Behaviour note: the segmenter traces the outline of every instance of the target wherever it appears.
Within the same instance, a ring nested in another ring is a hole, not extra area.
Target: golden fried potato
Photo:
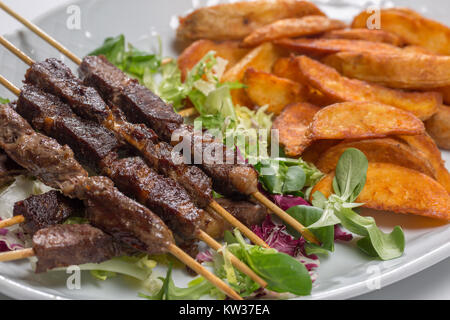
[[[427,175],[434,179],[437,176],[435,170],[427,159],[416,152],[406,144],[394,139],[388,138],[382,138],[380,139],[371,139],[355,141],[345,141],[330,148],[321,155],[319,160],[315,163],[318,169],[325,173],[328,173],[334,171],[343,152],[349,148],[354,148],[358,149],[364,153],[370,162],[390,163],[418,171]]]
[[[399,8],[393,8],[391,9],[384,9],[380,10],[380,15],[381,21],[380,25],[381,29],[396,34],[408,43],[420,46],[440,54],[450,55],[450,28],[438,22],[428,19],[409,9]],[[352,28],[365,28],[367,25],[367,20],[371,14],[363,10],[359,15],[355,17],[352,23]]]
[[[314,116],[320,109],[319,107],[306,103],[296,103],[285,107],[279,116],[274,120],[272,128],[274,130],[278,130],[279,136],[279,142],[284,148],[286,155],[293,157],[297,157],[301,155],[301,153],[305,147],[303,143],[309,144],[309,140],[306,135],[308,127],[310,124]]]
[[[221,4],[214,6],[204,7],[196,10],[184,17],[180,17],[180,24],[177,30],[177,38],[184,40],[196,40],[200,39],[221,40],[237,40],[242,39],[255,30],[263,26],[282,19],[293,18],[298,18],[309,15],[325,15],[314,4],[308,1],[292,0],[280,0],[276,1],[266,0],[260,0],[259,1],[228,3],[230,4]]]
[[[283,51],[277,48],[270,43],[265,43],[252,50],[224,74],[221,80],[223,82],[242,82],[246,71],[249,67],[259,71],[270,72],[275,61],[283,55]],[[231,92],[234,104],[244,106],[251,107],[253,106],[251,101],[246,94],[244,89],[236,89]]]
[[[326,139],[352,139],[375,138],[385,137],[398,134],[409,135],[416,135],[424,133],[425,129],[423,123],[412,114],[394,107],[378,103],[366,102],[347,102],[332,105],[322,109],[316,114],[310,127],[310,135],[313,140]]]
[[[284,39],[273,41],[276,45],[299,54],[304,54],[316,57],[320,57],[344,51],[349,51],[358,53],[363,52],[379,52],[384,53],[401,51],[401,49],[397,47],[384,43],[359,40],[337,39],[324,39],[320,38],[318,39]]]
[[[254,31],[243,40],[242,46],[247,47],[253,47],[262,43],[284,38],[292,38],[315,35],[320,34],[327,31],[345,28],[346,24],[338,20],[330,19],[323,16],[307,16],[300,18],[294,18],[279,20],[271,24],[259,28]]]
[[[448,87],[444,87],[433,89],[434,90],[442,94],[443,98],[443,102],[448,105],[450,105],[450,86],[446,86]]]
[[[344,140],[316,140],[318,141],[313,141],[304,151],[301,155],[301,158],[305,161],[315,164],[318,162],[324,152],[328,151],[327,150],[343,141]]]
[[[372,82],[393,88],[408,89],[430,89],[442,87],[450,85],[450,56],[434,56],[426,54],[417,54],[409,52],[400,51],[400,53],[360,52],[362,53],[350,52],[342,52],[328,56],[323,61],[336,69],[342,74],[348,77]]]
[[[450,107],[443,105],[439,107],[439,108],[437,113],[430,119],[425,122],[427,132],[434,140],[439,147],[450,151]]]
[[[385,43],[399,47],[403,46],[404,42],[402,38],[393,33],[387,31],[375,29],[358,28],[356,29],[346,29],[329,31],[322,36],[322,38],[331,39],[339,39],[358,40],[362,40],[374,42],[378,42]]]
[[[245,90],[253,105],[260,106],[269,105],[267,111],[276,115],[280,114],[284,107],[293,103],[305,101],[306,97],[306,88],[299,83],[283,78],[278,77],[272,74],[261,71],[257,71],[252,68],[246,70],[243,82],[247,87]]]
[[[439,93],[433,92],[408,92],[397,89],[391,89],[378,85],[371,84],[358,80],[351,79],[341,76],[336,70],[306,56],[296,57],[299,72],[304,78],[304,82],[316,89],[326,96],[332,102],[360,101],[377,102],[393,106],[412,113],[422,120],[429,119],[432,115],[436,113],[438,106],[442,105],[442,97]]]
[[[366,183],[360,195],[355,202],[364,203],[363,207],[377,210],[390,211],[397,213],[418,215],[437,219],[450,220],[450,196],[440,184],[431,178],[417,171],[389,163],[369,163]],[[320,191],[327,197],[332,194],[332,182],[334,177],[334,173],[328,175],[317,184],[311,193],[312,196],[316,191]]]
[[[307,87],[306,94],[307,96],[306,101],[311,103],[317,106],[324,107],[332,104],[337,102],[333,100],[326,97],[323,93],[316,89],[310,86],[311,85],[307,82],[299,71],[298,63],[294,57],[284,57],[277,60],[274,65],[272,69],[272,73],[280,77],[292,80],[293,81],[301,83],[306,89]]]
[[[208,40],[198,40],[185,49],[178,58],[177,62],[182,75],[183,82],[188,72],[210,51],[215,51],[216,55],[228,61],[226,68],[227,70],[234,66],[238,62],[247,54],[249,53],[249,49],[239,48],[239,42],[235,41],[225,41],[220,43]]]
[[[444,187],[450,195],[450,174],[446,168],[444,160],[442,159],[442,155],[436,144],[430,136],[426,134],[421,135],[413,136],[402,136],[396,137],[407,144],[417,152],[427,159],[433,167],[436,173],[436,178],[439,183],[444,186]]]

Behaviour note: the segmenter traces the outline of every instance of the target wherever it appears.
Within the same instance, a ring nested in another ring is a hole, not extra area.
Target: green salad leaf
[[[367,159],[363,153],[357,149],[349,148],[344,152],[339,161],[336,169],[336,173],[333,183],[334,194],[327,199],[323,194],[317,192],[313,195],[314,199],[313,204],[324,210],[319,220],[308,227],[312,230],[341,223],[343,227],[352,232],[363,237],[358,242],[358,247],[370,256],[377,257],[383,260],[388,260],[396,258],[403,254],[405,246],[405,238],[402,229],[398,226],[389,234],[382,232],[377,226],[373,217],[363,217],[357,214],[353,209],[363,204],[353,203],[357,198],[363,189],[366,181],[368,165]]]
[[[5,98],[0,97],[0,104],[6,104],[10,102],[10,100]]]

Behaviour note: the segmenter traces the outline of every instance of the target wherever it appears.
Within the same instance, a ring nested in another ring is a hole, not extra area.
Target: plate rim
[[[380,281],[384,285],[378,289],[369,289],[365,281],[361,281],[314,295],[294,298],[290,300],[320,300],[335,299],[340,300],[349,299],[381,289],[412,276],[450,257],[450,241],[411,261],[407,262],[400,267],[382,273],[377,277],[372,279]],[[14,299],[25,300],[30,299],[53,300],[71,300],[70,298],[42,291],[10,279],[0,273],[0,293]],[[32,22],[38,24],[43,20],[52,15],[68,3],[58,5],[33,19]],[[6,38],[16,35],[24,30],[29,30],[23,27],[21,27],[4,35]],[[86,0],[78,0],[70,2],[70,4],[89,2]]]

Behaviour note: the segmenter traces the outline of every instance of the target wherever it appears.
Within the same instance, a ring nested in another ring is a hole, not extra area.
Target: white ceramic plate
[[[407,241],[405,253],[401,258],[392,261],[384,262],[369,259],[352,244],[337,244],[336,251],[327,258],[322,258],[318,278],[311,296],[300,299],[343,299],[353,297],[400,280],[420,271],[450,256],[450,226],[429,219],[376,212],[370,212],[385,231],[389,231],[396,225],[401,225],[404,229]],[[177,15],[185,13],[197,5],[215,4],[221,1],[179,0],[132,0],[128,1],[116,0],[92,0],[72,3],[81,10],[81,30],[72,30],[67,27],[67,5],[48,13],[35,22],[79,56],[83,56],[101,44],[106,37],[124,33],[128,41],[143,49],[150,49],[155,44],[150,35],[154,32],[158,32],[163,40],[165,55],[176,56],[178,52],[173,42]],[[122,278],[101,282],[93,280],[88,273],[82,275],[81,290],[70,290],[65,286],[68,275],[63,272],[53,272],[41,275],[37,275],[32,272],[28,260],[14,263],[0,263],[0,291],[10,297],[24,299],[135,299],[140,289],[136,284]],[[55,50],[26,30],[9,35],[9,39],[37,61],[49,57],[58,57],[67,61]],[[398,0],[381,4],[407,6],[450,25],[447,14],[450,10],[450,2],[444,0],[429,2],[424,6],[422,1]],[[362,9],[360,0],[324,0],[315,2],[332,17],[348,21]],[[26,66],[5,50],[0,50],[0,72],[17,85],[22,81]],[[185,285],[191,278],[181,271],[175,271],[174,278],[178,285]],[[0,87],[0,96],[12,96]],[[157,268],[154,272],[164,275],[165,268]],[[450,162],[450,152],[444,152],[444,158]],[[75,65],[68,63],[75,71]],[[366,2],[364,7],[372,3]]]

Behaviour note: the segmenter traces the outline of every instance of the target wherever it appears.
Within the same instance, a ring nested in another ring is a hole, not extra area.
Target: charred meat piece
[[[27,71],[25,78],[25,82],[36,86],[60,97],[67,103],[76,107],[74,111],[81,116],[100,123],[106,120],[110,114],[109,108],[101,98],[95,89],[90,87],[82,86],[79,80],[73,77],[71,70],[60,61],[56,59],[52,58],[41,62],[34,63]]]
[[[87,173],[75,159],[72,151],[69,147],[60,145],[54,140],[34,131],[28,123],[8,105],[0,105],[0,146],[12,160],[28,170],[32,175],[38,177],[41,181],[50,186],[68,192],[73,189],[74,184],[81,178],[87,177]]]
[[[36,267],[36,274],[60,267],[66,267],[72,265],[78,265],[86,263],[99,263],[105,261],[122,254],[121,245],[110,236],[98,229],[87,224],[76,224],[68,225],[56,225],[37,231],[33,237],[33,248],[38,259]]]
[[[136,197],[139,202],[147,206],[162,218],[172,230],[186,239],[190,239],[196,237],[196,232],[200,227],[200,217],[204,212],[194,206],[184,189],[172,180],[168,178],[158,175],[155,171],[148,167],[142,159],[137,156],[132,158],[125,158],[111,162],[107,167],[110,176],[118,187],[129,195]]]
[[[269,213],[265,207],[259,204],[248,201],[242,200],[233,200],[226,198],[220,198],[215,200],[235,217],[245,225],[249,227],[256,225],[260,225],[265,219],[267,214]]]
[[[169,106],[156,95],[141,85],[135,80],[130,78],[112,64],[108,62],[104,56],[86,56],[80,66],[80,72],[85,84],[96,88],[105,100],[119,106],[126,115],[129,120],[134,123],[144,123],[157,132],[159,135],[164,134],[162,139],[166,141],[170,141],[172,132],[183,122],[183,118],[174,112],[172,106]],[[152,106],[151,108],[146,106]]]
[[[71,150],[67,147],[62,147],[53,139],[40,134],[33,131],[29,124],[8,105],[1,105],[0,110],[0,145],[10,157],[48,185],[61,189],[66,196],[83,200],[85,205],[88,209],[88,217],[91,223],[109,234],[122,241],[150,254],[166,252],[168,247],[174,240],[171,232],[162,221],[153,212],[122,194],[115,188],[111,180],[105,177],[88,177],[86,172],[75,159]]]
[[[14,181],[14,177],[18,175],[25,174],[27,170],[25,170],[17,164],[6,155],[3,150],[0,149],[0,187],[1,187],[13,181]]]
[[[78,160],[83,164],[87,166],[97,168],[98,163],[111,152],[118,150],[122,145],[115,135],[105,128],[92,121],[82,120],[75,115],[69,106],[53,95],[46,93],[34,86],[30,85],[25,85],[22,90],[17,103],[16,111],[31,123],[35,129],[42,131],[56,139],[62,145],[68,144],[76,154]]]
[[[135,123],[144,123],[154,130],[162,140],[173,145],[179,143],[180,139],[172,142],[172,137],[175,132],[185,139],[189,139],[191,146],[191,156],[198,154],[210,154],[204,151],[216,149],[224,151],[223,156],[218,159],[213,155],[210,159],[204,159],[201,166],[204,171],[213,179],[213,186],[219,192],[228,196],[235,196],[239,193],[247,195],[257,192],[257,175],[253,168],[232,160],[238,158],[235,150],[229,150],[221,143],[206,135],[195,135],[192,127],[183,125],[181,117],[175,113],[172,107],[166,104],[152,92],[129,77],[101,56],[89,56],[84,58],[80,68],[80,72],[85,84],[95,87],[106,101],[110,101],[121,109],[126,115],[129,121]],[[231,156],[232,161],[227,163]],[[198,141],[199,137],[203,140]]]
[[[25,222],[21,225],[24,231],[29,234],[32,235],[41,229],[49,227],[57,224],[61,224],[69,217],[81,213],[83,206],[81,201],[68,198],[64,196],[59,192],[55,190],[39,195],[34,195],[24,200],[15,203],[13,212],[14,216],[21,215],[25,217]]]

